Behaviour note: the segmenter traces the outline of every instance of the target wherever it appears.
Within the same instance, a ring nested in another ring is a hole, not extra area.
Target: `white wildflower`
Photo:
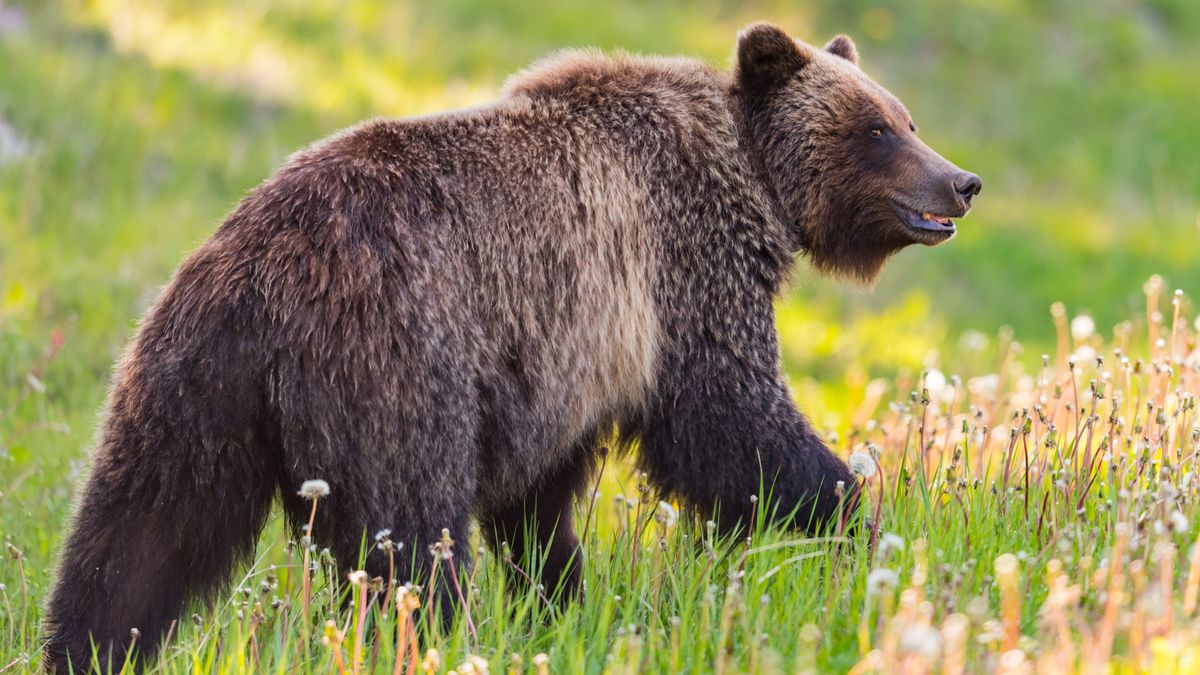
[[[303,498],[312,500],[324,497],[330,495],[330,486],[325,480],[317,479],[304,481],[298,493],[297,494]]]
[[[484,659],[475,655],[468,655],[465,660],[455,671],[461,675],[473,674],[484,675],[488,675],[490,664]]]
[[[961,335],[960,340],[960,345],[965,351],[976,352],[982,352],[988,347],[989,339],[985,334],[977,330],[968,330]]]
[[[857,476],[867,479],[871,478],[876,472],[876,464],[874,459],[868,452],[858,451],[851,454],[847,461],[851,472]]]
[[[970,389],[980,394],[987,395],[995,395],[999,388],[1000,380],[998,374],[991,374],[971,379],[968,385]]]
[[[936,397],[940,394],[947,384],[947,379],[942,372],[933,368],[926,371],[924,380],[925,388],[929,391],[931,396]]]
[[[386,553],[391,553],[401,551],[404,546],[402,542],[396,542],[391,539],[391,529],[383,529],[376,533],[375,538],[376,545],[378,549]]]
[[[889,554],[894,551],[899,552],[903,551],[905,547],[905,542],[903,538],[893,533],[885,533],[881,536],[879,548],[881,554]]]
[[[675,508],[669,503],[665,501],[659,501],[655,519],[662,525],[667,528],[674,526],[677,521],[678,514]]]
[[[369,577],[366,571],[360,570],[356,570],[347,575],[350,583],[356,586],[361,586],[367,584],[369,581]]]
[[[1170,522],[1172,530],[1178,533],[1186,532],[1189,526],[1189,522],[1186,516],[1181,511],[1177,510],[1170,514]]]
[[[1070,324],[1070,331],[1075,340],[1084,340],[1092,336],[1095,332],[1095,323],[1091,316],[1082,314],[1075,317]]]
[[[1094,348],[1089,345],[1084,344],[1077,349],[1073,356],[1077,363],[1088,363],[1094,361],[1097,354]]]
[[[907,627],[900,636],[900,649],[904,652],[921,655],[927,661],[932,661],[937,658],[941,648],[941,633],[930,625],[914,624]]]
[[[899,580],[899,574],[891,569],[883,568],[878,568],[870,572],[867,578],[867,589],[868,593],[874,595],[889,590],[897,585]]]

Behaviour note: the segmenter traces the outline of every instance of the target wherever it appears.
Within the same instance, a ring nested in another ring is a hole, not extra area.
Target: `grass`
[[[379,579],[339,575],[329,554],[275,525],[261,543],[255,560],[214,606],[182,618],[151,665],[155,672],[436,672],[745,672],[1125,672],[1190,672],[1200,660],[1200,551],[1195,504],[1200,488],[1200,414],[1200,342],[1183,294],[1165,294],[1159,278],[1146,283],[1147,310],[1105,341],[1083,319],[1058,321],[1060,349],[1026,373],[1015,340],[1000,341],[991,372],[947,378],[934,368],[891,384],[900,396],[888,401],[876,387],[864,392],[846,438],[835,441],[859,472],[865,498],[852,538],[839,531],[806,538],[759,523],[743,541],[717,539],[703,516],[659,501],[639,476],[609,471],[576,516],[586,536],[585,595],[560,610],[542,590],[512,582],[512,552],[480,550],[473,569],[457,569],[453,551],[474,543],[445,540],[435,549],[394,555],[435,555],[435,574],[454,575],[458,618],[447,632],[420,619],[430,609],[419,586],[386,593]],[[10,543],[9,583],[2,592],[4,664],[18,669],[37,654],[35,619],[46,576],[24,564],[24,552]],[[24,391],[30,400],[46,397],[29,374]],[[324,491],[305,485],[316,510]],[[747,495],[766,512],[770,496]],[[377,545],[395,547],[384,534]]]
[[[0,534],[0,673],[23,671],[38,652],[40,608],[116,355],[156,291],[188,250],[208,235],[237,199],[301,146],[369,115],[418,113],[475,103],[493,96],[505,76],[557,47],[582,45],[690,55],[725,64],[738,26],[767,17],[814,41],[845,30],[857,39],[867,69],[908,103],[931,145],[986,180],[978,207],[949,246],[901,253],[872,294],[800,273],[778,310],[784,360],[800,404],[844,456],[877,447],[880,466],[868,490],[881,542],[797,539],[795,534],[758,528],[749,542],[711,542],[701,515],[682,512],[674,525],[656,522],[657,500],[620,466],[603,478],[589,535],[586,598],[553,618],[538,594],[505,588],[508,563],[487,553],[463,587],[475,634],[461,621],[447,634],[421,635],[417,651],[439,650],[442,671],[479,655],[500,672],[517,652],[530,673],[540,652],[553,672],[681,668],[689,671],[899,669],[965,659],[967,671],[1018,670],[1016,654],[1042,671],[1061,670],[1052,659],[1104,661],[1111,670],[1195,670],[1195,410],[1195,366],[1195,332],[1190,304],[1156,296],[1157,324],[1140,285],[1156,271],[1186,290],[1200,287],[1193,245],[1200,222],[1200,129],[1194,122],[1200,5],[1184,0],[1023,3],[1006,1],[832,2],[520,2],[267,1],[31,0],[0,5]],[[173,633],[160,671],[328,671],[335,652],[351,671],[358,637],[377,672],[394,666],[398,599],[372,602],[359,632],[357,605],[339,600],[363,592],[332,572],[318,549],[309,622],[302,621],[300,536],[273,517],[253,563],[213,608],[192,608]],[[1086,314],[1110,339],[1070,337],[1070,318]],[[964,375],[951,401],[939,384],[941,371]],[[1091,379],[1103,382],[1103,398],[1092,401]],[[1108,422],[1119,394],[1119,429]]]

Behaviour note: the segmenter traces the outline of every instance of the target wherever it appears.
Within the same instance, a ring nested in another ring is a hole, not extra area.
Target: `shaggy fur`
[[[619,430],[658,489],[716,517],[727,531],[750,521],[753,495],[768,489],[780,515],[803,527],[829,519],[839,507],[834,484],[854,480],[795,408],[781,373],[772,302],[803,247],[819,267],[869,279],[889,252],[920,239],[897,239],[895,216],[883,223],[867,192],[889,191],[921,172],[890,164],[842,137],[842,129],[871,114],[907,119],[897,103],[845,58],[857,54],[846,37],[823,53],[762,24],[744,32],[733,77],[688,60],[567,52],[513,79],[502,99],[489,107],[417,119],[371,121],[302,151],[240,204],[216,233],[184,262],[146,318],[117,369],[92,471],[80,496],[47,614],[46,666],[54,670],[85,663],[93,638],[103,658],[120,664],[136,626],[143,655],[153,649],[189,598],[209,597],[252,546],[276,494],[294,525],[307,520],[308,504],[295,494],[302,480],[323,477],[333,489],[317,510],[314,539],[347,565],[358,560],[363,536],[387,527],[413,556],[400,581],[420,574],[443,527],[460,543],[477,518],[488,541],[545,550],[547,586],[578,590],[577,542],[570,511],[596,460],[597,442]],[[385,575],[387,559],[375,551],[365,560],[369,574]],[[470,549],[460,544],[455,559],[469,564]]]

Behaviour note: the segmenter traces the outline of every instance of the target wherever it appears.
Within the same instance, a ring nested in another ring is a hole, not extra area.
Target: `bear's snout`
[[[970,172],[962,171],[953,181],[953,189],[964,203],[964,206],[970,207],[972,198],[980,192],[982,187],[982,180],[976,175]]]

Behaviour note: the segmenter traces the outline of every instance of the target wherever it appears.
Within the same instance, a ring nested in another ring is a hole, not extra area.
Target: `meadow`
[[[702,515],[661,503],[628,466],[614,460],[579,513],[587,551],[584,600],[557,610],[540,592],[509,584],[514,561],[486,551],[462,581],[459,618],[447,632],[411,628],[430,603],[419,588],[384,596],[373,579],[342,578],[319,548],[308,573],[300,535],[273,518],[255,554],[213,606],[189,609],[150,668],[158,672],[1041,672],[1194,672],[1200,668],[1200,550],[1197,546],[1200,361],[1195,296],[1199,294],[1200,108],[1200,7],[1187,0],[1119,1],[920,0],[899,6],[878,2],[499,2],[265,1],[33,0],[0,4],[0,539],[0,673],[30,671],[38,662],[41,611],[76,484],[83,473],[113,363],[142,313],[184,255],[211,233],[233,204],[299,147],[366,117],[423,113],[487,101],[510,73],[562,46],[692,55],[725,65],[739,26],[766,17],[815,42],[841,31],[856,37],[866,69],[908,104],[930,145],[985,179],[985,190],[950,245],[901,253],[872,291],[817,277],[803,264],[777,311],[785,361],[800,406],[860,472],[866,498],[852,537],[836,530],[814,538],[758,526],[744,542],[715,539]]]

